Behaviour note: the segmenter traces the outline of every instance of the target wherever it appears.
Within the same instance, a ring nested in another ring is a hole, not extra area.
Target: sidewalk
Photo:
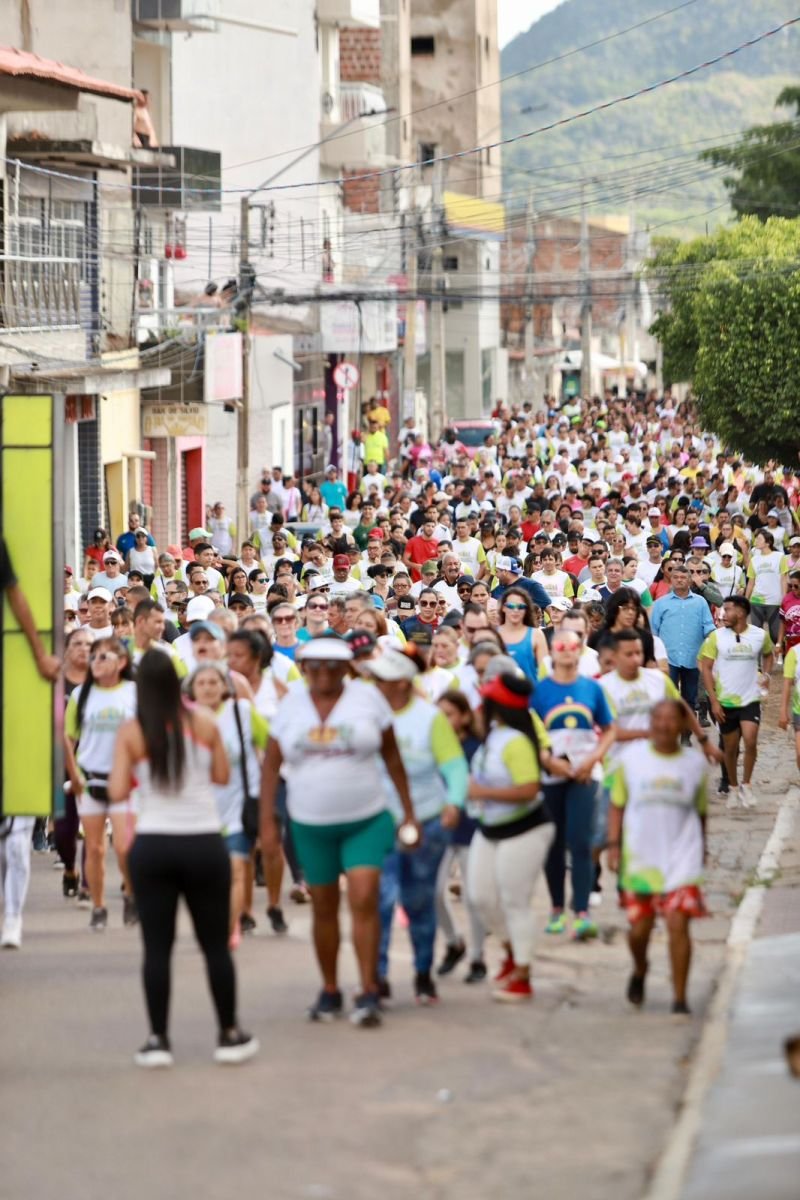
[[[699,1135],[681,1200],[750,1200],[757,1195],[769,1200],[796,1200],[800,1192],[800,1081],[789,1073],[783,1047],[786,1037],[800,1032],[800,819],[795,808],[794,832],[781,855],[775,883],[766,890],[755,937],[750,943],[730,1008],[722,1068],[705,1099]]]

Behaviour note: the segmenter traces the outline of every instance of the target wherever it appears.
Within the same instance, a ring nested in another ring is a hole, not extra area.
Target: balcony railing
[[[0,327],[7,330],[18,329],[80,327],[81,307],[81,265],[80,260],[60,257],[0,257],[0,272],[2,279],[0,286]]]
[[[132,0],[132,18],[134,25],[147,29],[174,32],[199,32],[213,29],[212,19],[220,13],[219,0]]]
[[[320,160],[323,167],[334,169],[380,166],[386,163],[386,129],[378,114],[386,112],[385,98],[380,88],[366,83],[341,83],[331,112],[323,117],[322,130],[323,141],[320,147]]]

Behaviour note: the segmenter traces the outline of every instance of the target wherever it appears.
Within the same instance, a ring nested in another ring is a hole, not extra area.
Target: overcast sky
[[[501,49],[519,33],[526,30],[540,17],[558,6],[561,0],[498,0],[498,26],[499,42]]]

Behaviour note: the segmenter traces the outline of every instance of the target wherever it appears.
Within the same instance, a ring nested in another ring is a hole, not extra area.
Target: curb
[[[665,1148],[659,1159],[643,1200],[679,1200],[702,1121],[703,1103],[722,1063],[728,1032],[729,1014],[739,977],[762,912],[766,884],[778,869],[783,848],[792,835],[800,802],[800,788],[791,787],[778,809],[772,831],[759,859],[757,875],[760,882],[748,888],[732,921],[726,944],[726,956],[694,1056],[680,1111]]]

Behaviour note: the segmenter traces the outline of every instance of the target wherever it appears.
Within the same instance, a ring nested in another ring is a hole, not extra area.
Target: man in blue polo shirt
[[[117,539],[116,547],[124,562],[127,558],[129,551],[135,547],[136,536],[136,531],[142,527],[141,523],[141,519],[138,513],[133,512],[128,515],[128,530]],[[147,535],[147,545],[154,548],[156,544],[150,533],[146,531]]]
[[[507,590],[511,587],[521,588],[528,593],[533,603],[539,607],[543,613],[552,605],[552,599],[541,584],[522,575],[522,565],[518,559],[507,556],[499,556],[496,561],[495,570],[498,580],[498,587],[491,592],[494,599],[500,600]]]
[[[672,590],[656,602],[650,613],[651,631],[663,640],[667,653],[670,676],[688,705],[696,711],[699,679],[698,656],[704,640],[715,628],[709,605],[701,595],[692,592],[689,569],[682,563],[676,563],[672,572]]]

